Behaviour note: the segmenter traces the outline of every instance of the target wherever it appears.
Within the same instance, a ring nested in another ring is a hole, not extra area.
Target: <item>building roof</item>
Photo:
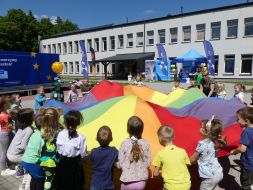
[[[151,58],[152,59],[154,58],[155,54],[154,52],[148,52],[144,53],[138,53],[122,54],[117,54],[114,56],[109,57],[97,60],[94,62],[118,62],[123,61],[138,60]]]
[[[42,39],[47,39],[61,37],[70,35],[86,33],[96,31],[121,27],[129,26],[134,25],[147,23],[165,20],[170,19],[178,18],[182,17],[195,15],[207,13],[212,12],[228,10],[233,9],[241,8],[251,6],[253,6],[253,2],[247,2],[249,3],[244,3],[227,6],[219,7],[210,9],[206,9],[192,12],[176,14],[177,15],[170,15],[163,17],[156,18],[145,20],[131,22],[127,23],[117,24],[116,25],[112,24],[103,25],[95,27],[88,28],[82,29],[66,32],[56,34]]]

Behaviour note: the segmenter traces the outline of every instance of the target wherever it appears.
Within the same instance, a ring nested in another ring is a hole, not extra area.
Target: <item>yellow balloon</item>
[[[63,64],[60,62],[54,62],[51,67],[52,71],[58,74],[62,72],[63,68]]]
[[[172,63],[171,68],[175,68],[175,64],[174,66]]]
[[[171,69],[172,72],[175,72],[175,69]]]
[[[206,71],[207,69],[207,67],[204,67],[203,70]]]

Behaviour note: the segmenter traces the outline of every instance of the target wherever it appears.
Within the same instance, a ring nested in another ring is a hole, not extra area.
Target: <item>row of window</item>
[[[81,74],[82,72],[80,67],[80,63],[77,61],[73,62],[65,62],[63,63],[64,67],[63,72],[65,74]],[[104,70],[105,70],[104,66],[99,64],[96,64],[95,70],[96,69],[95,73],[100,73],[100,66],[102,66]],[[115,73],[115,64],[112,64],[112,73]],[[92,73],[92,66],[88,65],[89,69],[89,72]]]
[[[87,52],[90,52],[91,47],[96,51],[100,51],[115,50],[116,46],[120,49],[125,47],[124,35],[122,34],[117,36],[117,46],[115,36],[109,36],[109,43],[107,43],[107,37],[97,38],[87,40]],[[79,53],[79,45],[78,41],[73,41],[75,42],[69,41],[71,42],[66,42],[49,45],[43,45],[44,52],[52,53],[65,54]],[[144,32],[136,32],[136,46],[139,47],[144,46],[144,40],[147,45],[154,45],[155,41],[154,36],[154,30],[146,31],[146,42],[144,36]],[[238,19],[231,20],[227,20],[227,38],[237,38],[238,34]],[[219,40],[221,37],[221,22],[211,22],[211,33],[210,40]],[[196,24],[196,41],[202,41],[206,39],[206,24]],[[251,18],[245,18],[244,21],[245,28],[244,29],[244,36],[253,36],[253,17]],[[183,26],[182,28],[183,38],[183,42],[192,42],[192,26],[190,25],[188,26]],[[169,29],[169,35],[170,43],[178,43],[178,27],[174,27]],[[163,29],[158,30],[157,42],[164,44],[166,43],[166,31],[167,30]],[[126,47],[133,47],[134,43],[134,34],[130,33],[126,35]],[[101,41],[101,48],[100,45],[100,39]]]

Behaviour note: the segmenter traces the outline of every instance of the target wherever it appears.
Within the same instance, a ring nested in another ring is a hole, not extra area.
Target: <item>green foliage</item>
[[[38,38],[39,36],[43,38],[48,37],[57,33],[70,31],[79,29],[77,25],[68,20],[64,21],[59,17],[57,17],[56,24],[52,24],[49,18],[43,18],[38,22],[33,15],[32,11],[29,11],[27,15],[23,10],[19,9],[10,9],[5,16],[0,16],[0,50],[11,51],[17,51],[38,52]]]

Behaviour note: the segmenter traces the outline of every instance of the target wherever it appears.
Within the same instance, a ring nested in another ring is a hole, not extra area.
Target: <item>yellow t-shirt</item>
[[[155,157],[152,163],[154,166],[158,167],[162,167],[162,176],[164,180],[164,186],[166,189],[181,190],[189,190],[191,185],[190,176],[187,166],[188,165],[190,165],[190,161],[188,156],[185,150],[174,145],[168,145],[159,152]]]

